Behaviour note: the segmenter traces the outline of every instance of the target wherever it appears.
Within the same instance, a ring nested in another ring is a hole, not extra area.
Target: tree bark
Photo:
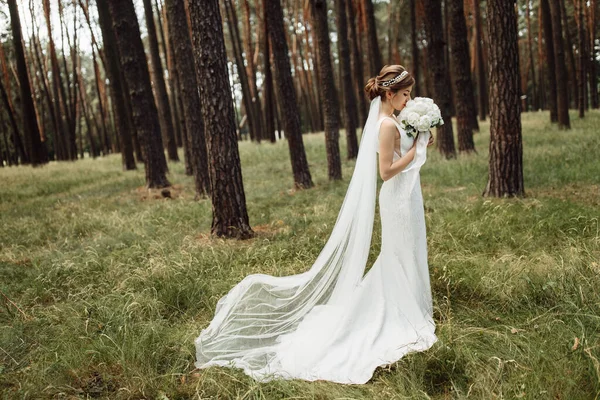
[[[579,84],[578,69],[574,54],[571,30],[570,28],[574,25],[575,29],[575,38],[577,35],[577,23],[571,24],[565,6],[565,0],[558,0],[560,7],[560,15],[563,31],[563,51],[565,52],[566,74],[567,78],[573,83],[566,85],[569,91],[568,108],[577,108],[579,93]]]
[[[345,111],[344,115],[345,119],[345,127],[347,143],[347,159],[355,159],[358,154],[358,142],[356,133],[357,123],[357,106],[353,88],[350,82],[352,81],[347,26],[346,9],[344,0],[335,0],[336,22],[338,37],[338,48],[341,73],[340,80],[342,83],[340,86]]]
[[[555,54],[553,38],[554,36],[553,32],[554,28],[553,26],[549,3],[549,0],[540,0],[541,15],[543,23],[545,52],[547,68],[546,78],[548,90],[548,107],[550,111],[550,119],[552,123],[558,122],[557,91],[555,60]]]
[[[410,6],[411,36],[411,50],[412,70],[412,74],[415,80],[415,84],[412,90],[416,97],[420,95],[420,87],[419,80],[420,74],[419,67],[419,54],[417,32],[416,3],[415,5],[415,0],[410,0]]]
[[[552,20],[552,27],[555,62],[555,80],[557,87],[557,107],[558,125],[560,129],[570,129],[570,122],[568,110],[568,79],[565,61],[564,48],[562,33],[561,13],[560,6],[556,1],[549,1],[550,7],[550,12]]]
[[[133,4],[131,0],[96,0],[107,2],[113,24],[120,59],[131,102],[133,121],[144,148],[144,155],[146,182],[147,188],[159,188],[171,186],[166,176],[166,163],[161,136],[158,112],[153,96],[149,73],[136,15]]]
[[[48,156],[45,144],[41,140],[32,97],[32,93],[28,75],[22,39],[22,32],[16,0],[9,0],[8,3],[9,8],[17,68],[21,94],[22,112],[25,148],[26,150],[25,158],[20,160],[22,164],[30,163],[34,166],[42,165],[48,162]]]
[[[197,198],[204,197],[210,194],[210,183],[208,157],[206,148],[205,131],[204,121],[200,112],[201,106],[195,68],[193,51],[185,9],[184,0],[166,0],[165,4],[168,18],[168,35],[174,55],[181,95],[185,125],[185,134],[187,138],[187,146],[190,150],[190,162],[194,176],[196,196]]]
[[[300,124],[300,113],[295,93],[288,54],[288,48],[284,33],[283,16],[280,0],[265,0],[267,23],[272,46],[278,94],[286,94],[280,97],[282,111],[283,127],[288,144],[294,179],[295,188],[309,188],[313,186],[303,142]]]
[[[250,9],[249,0],[243,0],[242,4],[244,11],[243,27],[244,37],[243,43],[246,62],[247,62],[246,71],[248,78],[250,90],[252,107],[250,111],[254,117],[254,131],[250,131],[251,140],[254,140],[260,137],[263,130],[262,121],[262,111],[256,79],[256,68],[255,57],[252,45],[252,33],[250,19]]]
[[[595,40],[596,38],[596,22],[597,0],[591,0],[589,9],[589,19],[588,23],[589,39],[588,45],[590,49],[590,53],[588,57],[589,67],[589,77],[590,95],[591,107],[597,110],[600,106],[598,91],[598,82],[596,54]]]
[[[487,44],[490,64],[489,78],[490,130],[489,165],[489,176],[487,185],[483,195],[495,197],[507,197],[524,196],[522,157],[522,146],[520,108],[519,59],[517,20],[514,6],[512,2],[504,0],[487,0],[488,32],[488,37],[495,39]]]
[[[378,41],[376,23],[375,24],[374,8],[372,0],[360,0],[363,2],[364,12],[364,21],[367,32],[368,52],[370,71],[370,75],[374,76],[378,75],[383,66],[381,54]]]
[[[427,44],[427,56],[429,75],[433,89],[433,98],[441,110],[442,117],[446,123],[437,128],[437,145],[441,154],[448,159],[456,157],[456,153],[451,120],[451,95],[450,91],[451,83],[448,76],[444,59],[444,52],[443,29],[441,9],[441,0],[424,0],[423,3],[426,17],[425,24],[428,46]]]
[[[579,94],[578,99],[579,118],[584,118],[586,105],[586,92],[585,87],[587,83],[587,53],[586,38],[584,16],[583,8],[586,6],[582,0],[574,0],[574,4],[576,16],[576,20],[578,31],[578,75]]]
[[[270,42],[269,27],[266,14],[267,14],[266,1],[268,0],[262,0],[263,32],[262,30],[263,66],[263,73],[264,77],[262,94],[263,92],[263,99],[264,121],[265,119],[264,130],[262,133],[262,139],[269,140],[273,143],[275,142],[275,115],[276,111],[274,107],[273,98],[273,79],[271,67],[271,47]]]
[[[213,216],[211,231],[214,235],[244,239],[253,236],[253,231],[249,225],[236,132],[235,119],[229,81],[225,46],[218,0],[206,0],[202,2],[188,2],[189,6],[197,81],[200,92],[202,114],[204,119],[207,145]]]
[[[479,117],[481,121],[485,121],[488,111],[488,99],[486,75],[483,48],[483,34],[481,18],[480,0],[472,0],[473,14],[475,25],[476,60],[476,70],[478,90],[478,107]]]
[[[457,126],[458,147],[460,152],[470,152],[475,151],[473,136],[472,122],[476,117],[476,110],[473,96],[474,90],[471,78],[469,48],[467,38],[467,34],[463,3],[462,1],[452,1],[447,4],[449,16],[449,39],[451,51],[450,58],[451,56],[452,77],[455,95],[455,103]]]
[[[527,33],[528,46],[529,60],[529,64],[532,82],[532,98],[530,102],[533,110],[539,110],[539,98],[538,93],[537,82],[535,72],[533,52],[532,34],[531,23],[531,15],[530,0],[526,0],[526,11]]]
[[[351,61],[352,79],[355,90],[356,97],[358,100],[358,113],[359,119],[358,124],[363,127],[366,122],[368,111],[367,99],[363,88],[366,82],[364,78],[363,69],[363,64],[361,58],[361,54],[359,51],[356,29],[356,18],[353,6],[352,7],[353,0],[346,0],[346,8],[348,27]]]
[[[173,123],[163,71],[156,31],[151,0],[143,0],[150,53],[150,57],[152,68],[152,82],[155,93],[157,106],[159,114],[160,127],[163,138],[166,142],[168,157],[170,161],[179,161]]]
[[[119,59],[116,38],[113,30],[112,23],[106,1],[98,1],[97,3],[99,22],[102,34],[105,58],[107,61],[107,67],[106,72],[112,88],[112,99],[115,105],[115,122],[117,135],[121,145],[121,150],[122,166],[123,170],[133,170],[137,168],[135,161],[132,135],[133,127],[127,111],[126,97],[127,95],[122,81],[123,79]]]
[[[237,18],[234,7],[231,0],[225,0],[224,3],[227,16],[226,18],[234,56],[237,68],[238,75],[242,89],[242,99],[246,113],[246,119],[251,137],[255,137],[256,133],[255,119],[255,115],[252,111],[253,109],[252,96],[244,62],[242,46],[239,34]]]
[[[317,66],[321,82],[320,83],[321,98],[324,110],[324,120],[326,147],[328,166],[328,176],[330,180],[337,180],[342,179],[342,174],[339,145],[339,108],[337,96],[334,84],[335,80],[331,63],[329,37],[329,32],[327,22],[327,5],[325,0],[310,0],[315,33],[317,40],[318,57],[317,62]]]

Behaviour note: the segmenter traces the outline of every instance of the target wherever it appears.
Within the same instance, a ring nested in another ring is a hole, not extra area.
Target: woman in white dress
[[[311,268],[302,274],[280,277],[258,274],[247,276],[218,301],[214,318],[195,341],[197,352],[196,367],[203,368],[215,365],[240,368],[255,380],[288,379],[325,380],[348,384],[368,382],[377,367],[395,362],[409,352],[427,350],[436,340],[428,267],[425,223],[419,171],[426,159],[426,148],[434,142],[429,132],[420,132],[416,139],[404,132],[393,113],[402,109],[410,98],[414,78],[400,64],[383,67],[378,76],[370,79],[365,88],[371,100],[370,112],[364,128],[354,172],[332,233]],[[372,236],[377,184],[377,164],[383,182],[379,195],[382,234],[381,251],[372,267],[364,276]]]

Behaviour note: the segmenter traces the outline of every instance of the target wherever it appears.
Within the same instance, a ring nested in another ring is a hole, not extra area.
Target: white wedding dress
[[[374,205],[373,166],[378,146],[378,134],[382,119],[378,118],[380,103],[377,99],[372,102],[370,114],[361,141],[361,149],[350,186],[331,236],[312,268],[305,273],[284,277],[275,277],[259,274],[248,276],[218,302],[214,319],[196,340],[198,369],[214,365],[238,367],[258,381],[281,379],[325,380],[347,384],[361,384],[368,381],[377,367],[395,362],[409,352],[426,350],[436,342],[427,256],[426,232],[419,169],[424,162],[429,131],[419,134],[416,157],[404,170],[382,184],[379,195],[382,238],[380,254],[367,274],[363,276],[371,237]],[[401,154],[405,154],[413,144],[413,138],[407,136],[395,119],[391,118],[397,124],[401,137]],[[395,151],[394,160],[400,157]]]

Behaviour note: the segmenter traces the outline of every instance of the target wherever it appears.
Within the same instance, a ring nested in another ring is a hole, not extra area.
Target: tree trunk
[[[152,92],[151,82],[134,6],[131,0],[98,0],[97,1],[107,1],[114,29],[120,60],[131,101],[133,121],[144,147],[144,155],[146,182],[147,188],[162,188],[170,185],[166,175],[166,162],[163,149],[158,113]]]
[[[275,115],[276,111],[274,107],[273,96],[273,79],[271,67],[271,48],[268,22],[266,18],[267,9],[265,2],[268,0],[262,0],[262,21],[263,27],[262,34],[263,64],[263,86],[262,90],[263,96],[263,102],[264,118],[265,124],[262,139],[271,141],[273,144],[275,141]]]
[[[543,24],[546,62],[547,66],[547,71],[548,101],[548,107],[550,111],[550,118],[552,123],[558,122],[557,91],[556,70],[555,64],[556,60],[554,46],[555,48],[555,43],[553,42],[554,30],[549,3],[550,0],[540,0],[540,5]]]
[[[490,64],[489,78],[490,88],[489,97],[490,115],[489,179],[483,196],[502,197],[524,196],[521,125],[520,111],[519,58],[517,20],[514,6],[511,2],[504,0],[487,0],[488,32],[488,37],[495,39],[487,44]]]
[[[7,91],[4,86],[2,80],[0,80],[0,95],[4,104],[6,108],[12,130],[12,134],[11,139],[15,150],[17,165],[20,156],[21,163],[28,163],[27,151],[26,151],[21,138],[19,126],[17,122],[18,117],[15,112],[13,107],[9,96]]]
[[[596,22],[597,0],[591,0],[589,10],[589,22],[588,20],[589,28],[588,27],[589,35],[589,42],[590,54],[588,55],[589,69],[589,79],[590,93],[591,107],[597,110],[600,106],[598,91],[598,82],[595,39],[596,39]]]
[[[168,77],[167,81],[169,102],[172,114],[172,118],[175,134],[175,140],[177,148],[183,147],[182,132],[184,128],[183,118],[180,114],[181,109],[180,104],[180,97],[177,68],[175,64],[171,42],[168,34],[169,30],[166,12],[166,7],[163,7],[161,11],[157,0],[155,0],[155,7],[157,14],[162,16],[158,19],[161,37],[164,42],[164,48],[167,65]]]
[[[8,3],[9,8],[17,68],[18,75],[21,93],[22,113],[24,134],[25,139],[26,157],[20,161],[22,164],[31,163],[34,167],[48,162],[48,156],[45,144],[41,140],[32,97],[32,93],[28,75],[23,46],[21,26],[19,16],[16,0],[9,0]]]
[[[280,97],[282,111],[283,127],[288,143],[295,187],[300,188],[309,188],[313,186],[303,142],[300,124],[300,114],[295,93],[288,54],[288,48],[284,33],[283,16],[280,0],[265,0],[265,14],[272,46],[278,94],[286,94]]]
[[[377,35],[377,31],[372,0],[360,0],[363,2],[364,12],[364,21],[367,32],[368,52],[370,71],[370,75],[374,76],[378,75],[383,66],[383,64]]]
[[[451,50],[451,60],[452,74],[455,97],[455,103],[457,126],[458,147],[460,152],[470,152],[475,150],[473,138],[472,122],[475,118],[476,112],[473,96],[474,91],[470,71],[470,59],[464,10],[462,1],[452,1],[447,4],[449,16],[449,39]]]
[[[162,65],[154,20],[151,0],[143,0],[150,52],[150,56],[152,68],[152,82],[156,97],[156,102],[159,114],[160,127],[163,139],[166,141],[168,157],[170,161],[179,161],[171,112],[164,78]]]
[[[241,41],[239,35],[237,16],[231,0],[225,0],[224,3],[227,16],[226,18],[234,56],[237,68],[238,75],[242,89],[242,98],[245,110],[246,110],[246,119],[251,137],[255,137],[256,134],[255,117],[254,113],[252,112],[253,108],[252,97],[243,58]]]
[[[356,19],[354,9],[351,0],[346,0],[346,8],[348,27],[351,61],[352,79],[358,101],[358,113],[359,119],[358,124],[363,127],[366,122],[368,111],[367,101],[364,90],[365,81],[363,71],[363,64],[361,58],[361,54],[359,51],[356,29]]]
[[[256,138],[260,138],[263,131],[262,120],[262,111],[256,79],[256,68],[255,57],[252,45],[252,33],[250,21],[250,9],[249,0],[243,0],[242,3],[244,11],[243,27],[244,38],[243,43],[246,62],[247,62],[246,71],[248,78],[252,103],[252,109],[248,111],[253,114],[254,120],[254,131],[250,131],[251,140],[255,140]]]
[[[236,132],[235,119],[228,74],[226,54],[218,0],[206,0],[202,2],[189,2],[189,6],[197,81],[200,92],[202,114],[204,119],[207,145],[213,216],[211,231],[214,235],[244,239],[253,236],[253,231],[249,225]]]
[[[562,35],[562,29],[560,5],[553,1],[549,1],[550,7],[550,12],[552,20],[552,28],[554,48],[555,64],[555,80],[557,87],[557,111],[559,128],[564,129],[570,129],[570,122],[568,110],[568,77],[565,62],[564,47]]]
[[[572,84],[568,84],[567,87],[569,91],[568,108],[577,108],[579,93],[579,78],[577,72],[578,71],[575,59],[572,40],[571,30],[571,26],[575,24],[575,29],[577,29],[576,23],[571,25],[565,6],[565,0],[558,0],[560,7],[560,15],[563,31],[563,51],[565,52],[566,74],[567,78],[573,82]]]
[[[419,54],[417,32],[416,7],[415,0],[410,0],[410,6],[411,36],[411,50],[412,70],[412,74],[415,80],[415,84],[412,90],[416,97],[420,95],[420,89],[419,79],[420,75],[419,68]]]
[[[443,29],[441,9],[441,0],[424,0],[423,2],[426,17],[425,24],[428,45],[427,46],[427,58],[429,74],[433,89],[433,99],[438,105],[441,111],[442,117],[446,123],[437,128],[437,145],[441,154],[447,158],[454,158],[456,156],[451,119],[451,95],[450,91],[451,83],[448,76],[444,59],[444,52]]]
[[[532,34],[531,23],[531,17],[530,0],[526,0],[526,11],[527,33],[528,46],[529,60],[529,64],[532,81],[532,98],[530,102],[533,110],[539,110],[539,100],[537,84],[535,72],[533,52]],[[541,46],[541,43],[537,44]]]
[[[330,180],[337,180],[342,179],[342,175],[339,144],[339,108],[337,96],[334,84],[335,80],[331,63],[330,53],[329,32],[327,22],[327,9],[326,0],[310,0],[315,33],[317,40],[318,57],[317,62],[317,66],[321,82],[320,81],[321,100],[323,104],[324,112],[324,120],[326,147],[328,166],[328,176]]]
[[[488,99],[486,75],[483,50],[483,34],[481,18],[480,0],[472,0],[473,14],[475,26],[476,60],[476,68],[478,91],[478,105],[479,117],[481,121],[485,121],[488,110],[488,105],[487,103]]]
[[[356,128],[357,122],[356,118],[357,114],[357,106],[352,85],[350,83],[352,80],[348,36],[347,32],[345,2],[344,0],[335,0],[336,22],[338,37],[338,48],[341,71],[341,93],[345,110],[345,126],[347,142],[347,159],[355,159],[358,154],[358,144],[356,132]]]
[[[97,3],[99,22],[102,34],[105,58],[107,61],[107,66],[106,73],[112,86],[112,99],[115,105],[115,120],[116,130],[121,146],[121,150],[122,166],[123,170],[133,170],[137,168],[135,162],[132,135],[133,127],[127,111],[126,97],[127,95],[123,86],[122,77],[122,73],[119,60],[116,38],[113,30],[112,23],[106,1],[98,1]]]
[[[578,57],[578,79],[579,93],[578,100],[579,118],[584,118],[586,105],[586,94],[585,87],[587,83],[587,78],[586,80],[587,73],[586,69],[587,63],[587,58],[586,39],[584,15],[583,10],[585,6],[584,2],[581,0],[574,0],[576,18],[576,22],[578,30],[578,48],[579,52]]]
[[[168,18],[168,36],[173,50],[183,108],[183,113],[185,124],[185,134],[187,138],[187,146],[190,150],[190,162],[194,176],[196,196],[197,198],[204,197],[210,194],[210,183],[208,157],[206,147],[204,122],[199,111],[201,108],[195,69],[193,51],[185,9],[184,0],[166,0],[165,4]]]

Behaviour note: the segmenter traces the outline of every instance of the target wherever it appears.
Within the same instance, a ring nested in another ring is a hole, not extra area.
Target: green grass
[[[278,381],[260,385],[238,370],[221,368],[194,371],[194,339],[212,318],[216,301],[247,274],[260,272],[284,276],[309,269],[324,244],[336,219],[355,162],[343,161],[343,182],[327,182],[323,134],[303,136],[316,188],[294,192],[287,143],[263,144],[240,143],[248,211],[257,236],[247,242],[210,238],[211,205],[208,200],[194,202],[193,183],[181,164],[170,164],[174,199],[156,199],[144,189],[143,168],[135,172],[121,172],[119,156],[68,163],[54,163],[42,168],[0,168],[0,288],[4,295],[0,312],[0,391],[2,398],[219,399],[392,399],[460,398],[595,399],[600,395],[600,158],[600,113],[594,110],[582,121],[572,116],[573,129],[566,133],[549,124],[547,112],[523,114],[525,199],[492,199],[480,197],[487,180],[488,124],[474,137],[478,153],[448,161],[432,150],[421,174],[426,213],[430,269],[439,342],[427,352],[411,354],[388,368],[378,370],[366,385],[340,385],[327,382]],[[376,219],[371,262],[379,251],[380,225]]]

